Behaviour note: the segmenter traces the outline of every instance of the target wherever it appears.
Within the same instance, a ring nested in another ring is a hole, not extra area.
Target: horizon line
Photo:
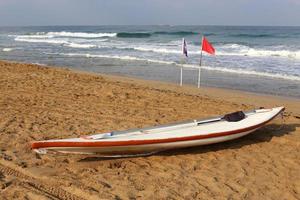
[[[105,24],[99,25],[99,24],[97,25],[0,25],[1,28],[9,27],[49,27],[53,26],[60,27],[72,27],[79,26],[83,27],[102,26],[208,26],[233,27],[300,27],[300,25],[204,25],[206,24],[198,25],[184,25],[162,24],[109,24]]]

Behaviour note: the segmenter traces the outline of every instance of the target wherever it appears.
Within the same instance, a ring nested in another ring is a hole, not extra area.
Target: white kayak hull
[[[64,153],[91,154],[98,154],[104,156],[117,156],[140,155],[145,155],[167,150],[174,149],[197,146],[205,145],[222,142],[239,138],[248,134],[260,128],[270,121],[283,111],[284,107],[278,107],[278,108],[258,110],[247,113],[245,118],[237,122],[227,122],[218,118],[214,118],[210,120],[195,121],[171,125],[141,129],[132,130],[114,133],[93,135],[81,138],[76,138],[57,140],[50,140],[34,142],[32,144],[32,149],[39,153],[44,153],[47,151],[52,151]],[[253,118],[260,116],[261,120]]]
[[[118,156],[119,155],[144,155],[151,154],[167,150],[174,149],[184,148],[189,147],[205,145],[223,142],[239,138],[249,134],[257,129],[232,135],[214,138],[194,140],[189,141],[175,142],[166,143],[150,144],[143,145],[119,146],[113,146],[109,148],[105,147],[55,147],[51,148],[51,147],[47,148],[48,150],[52,150],[63,153],[89,154],[98,154],[107,156],[112,155]]]

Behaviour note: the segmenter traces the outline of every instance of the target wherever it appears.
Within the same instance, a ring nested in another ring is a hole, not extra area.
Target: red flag
[[[213,47],[203,35],[202,42],[202,50],[210,54],[215,55],[215,49]]]

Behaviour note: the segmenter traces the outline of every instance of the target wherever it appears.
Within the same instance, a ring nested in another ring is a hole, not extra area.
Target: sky
[[[13,26],[68,25],[166,25],[239,25],[300,26],[300,0],[0,0],[0,26]]]

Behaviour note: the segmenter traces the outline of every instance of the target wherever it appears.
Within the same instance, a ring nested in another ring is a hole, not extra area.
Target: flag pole
[[[183,82],[183,65],[186,61],[185,60],[185,55],[184,57],[185,53],[185,48],[186,48],[185,44],[185,40],[186,39],[182,38],[182,52],[183,54],[181,60],[180,75],[180,86],[182,86]]]
[[[182,86],[183,82],[183,69],[184,57],[182,57],[180,63],[180,86]]]
[[[183,68],[181,64],[180,75],[180,86],[182,86],[183,72]]]
[[[198,88],[200,88],[201,74],[201,69],[202,61],[202,57],[203,43],[203,35],[202,37],[202,42],[201,49],[200,60],[199,64],[198,77]]]

